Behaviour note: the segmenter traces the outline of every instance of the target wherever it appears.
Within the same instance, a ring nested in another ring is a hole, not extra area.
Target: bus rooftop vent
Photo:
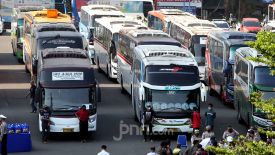
[[[171,56],[184,57],[189,57],[186,53],[178,52],[150,52],[149,55],[149,57],[163,56],[167,56],[167,57]]]
[[[65,51],[47,51],[43,52],[43,57],[44,59],[51,58],[88,58],[87,54],[84,52],[82,52],[78,51],[80,52],[73,51],[69,52]]]

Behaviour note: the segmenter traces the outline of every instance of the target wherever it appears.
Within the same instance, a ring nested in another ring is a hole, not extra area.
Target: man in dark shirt
[[[149,127],[149,137],[151,141],[152,139],[152,125],[153,117],[154,113],[151,107],[152,106],[148,106],[145,108],[145,112],[144,110],[142,120],[143,129],[144,141],[147,141],[148,134],[147,132]]]
[[[37,109],[35,105],[35,93],[36,87],[34,81],[31,81],[30,93],[31,105],[32,110],[31,113],[36,113]]]
[[[79,126],[81,141],[83,143],[85,143],[87,139],[88,135],[88,124],[90,112],[87,109],[86,111],[86,107],[84,104],[75,114],[75,115],[79,120]]]
[[[40,112],[42,125],[42,139],[43,143],[47,143],[48,137],[50,130],[50,118],[51,114],[50,110],[48,106],[45,106],[43,110]]]

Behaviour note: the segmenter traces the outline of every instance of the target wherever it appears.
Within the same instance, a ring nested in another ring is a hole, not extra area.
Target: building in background
[[[199,16],[201,15],[201,12],[202,0],[154,0],[154,2],[156,10],[163,9],[179,9],[193,14]]]

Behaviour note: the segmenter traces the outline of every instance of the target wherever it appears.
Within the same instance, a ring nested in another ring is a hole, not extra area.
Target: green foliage
[[[250,59],[256,62],[261,62],[267,64],[269,67],[274,68],[275,66],[275,33],[262,31],[257,34],[257,40],[254,42],[248,42],[249,46],[254,48],[258,50],[263,55],[262,57],[252,58]],[[272,74],[275,75],[275,70],[274,71],[273,69]]]
[[[240,136],[238,139],[233,142],[234,146],[230,146],[226,148],[215,147],[213,146],[209,146],[205,149],[208,151],[214,152],[218,155],[273,155],[275,151],[275,147],[271,145],[269,145],[262,141],[258,142],[252,141],[248,141],[244,136]]]

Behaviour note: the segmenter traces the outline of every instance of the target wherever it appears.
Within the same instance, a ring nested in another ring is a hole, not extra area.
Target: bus
[[[148,22],[148,27],[152,29],[159,30],[161,30],[167,33],[171,32],[170,31],[170,27],[171,21],[175,21],[180,18],[192,18],[197,19],[196,16],[193,15],[187,12],[183,12],[182,10],[174,9],[162,9],[158,10],[150,11],[148,14],[148,18],[147,16]]]
[[[251,93],[256,92],[261,92],[263,95],[263,99],[266,100],[273,98],[275,98],[275,76],[271,76],[271,68],[266,65],[262,63],[258,63],[248,59],[252,57],[254,58],[261,57],[261,54],[256,50],[252,48],[248,47],[238,48],[235,58],[234,73],[234,106],[238,113],[237,118],[239,122],[243,121],[249,126],[257,126],[265,128],[269,127],[273,127],[274,131],[274,123],[272,123],[272,120],[269,120],[266,114],[260,109],[252,105],[250,101]]]
[[[95,19],[103,17],[124,17],[124,14],[116,8],[114,6],[106,5],[88,5],[86,6],[82,6],[81,9],[81,16],[79,26],[79,31],[86,39],[89,44],[89,55],[93,63],[94,63],[94,53],[95,55],[94,48],[94,35],[95,23]]]
[[[204,81],[205,75],[204,76],[205,68],[205,51],[207,38],[207,34],[212,31],[222,31],[222,29],[216,27],[216,25],[211,22],[207,20],[203,20],[191,18],[187,19],[183,18],[177,20],[171,21],[170,31],[169,33],[171,37],[177,40],[181,43],[183,47],[189,49],[193,55],[194,55],[199,66],[200,76],[201,80]]]
[[[205,80],[209,87],[209,91],[210,97],[217,93],[220,97],[223,103],[227,103],[233,105],[234,99],[233,71],[232,67],[233,68],[235,60],[235,54],[237,49],[241,47],[247,47],[246,41],[256,41],[256,35],[252,33],[248,33],[235,31],[219,31],[215,32],[210,32],[208,35],[205,55],[206,59]]]
[[[139,45],[169,45],[181,47],[180,43],[174,39],[168,36],[168,34],[163,32],[164,31],[156,30],[121,30],[119,34],[119,45],[117,51],[118,60],[117,67],[117,80],[119,84],[120,82],[121,88],[121,92],[124,93],[126,92],[130,94],[132,93],[132,73],[131,69],[133,66],[133,56],[134,48]]]
[[[95,25],[96,29],[95,32],[95,39],[94,43],[95,55],[96,62],[99,71],[103,71],[107,74],[108,78],[116,79],[117,77],[117,53],[116,55],[119,38],[118,35],[120,30],[123,29],[147,29],[146,25],[141,22],[137,20],[133,20],[132,18],[118,17],[104,17],[95,20]]]
[[[90,1],[90,4],[101,4],[110,5],[114,6],[118,8],[128,16],[137,17],[143,19],[144,21],[146,17],[147,19],[148,12],[154,10],[154,5],[153,0],[92,0],[94,1]]]
[[[33,11],[43,10],[45,8],[42,6],[38,7],[34,6],[27,6],[29,7],[21,6],[23,7],[14,8],[13,11],[11,23],[11,42],[13,53],[13,55],[17,57],[18,62],[22,63],[23,61],[23,32],[24,16],[26,12]]]
[[[30,72],[32,77],[37,75],[36,74],[36,65],[38,57],[37,56],[43,49],[50,48],[68,48],[68,47],[72,48],[87,49],[87,44],[80,33],[78,32],[77,31],[73,24],[59,23],[51,23],[45,24],[47,23],[36,26],[32,32],[31,41],[31,45],[30,54],[23,53],[26,59],[25,60],[25,70],[28,74]]]
[[[67,23],[71,24],[71,18],[69,15],[63,14],[54,9],[43,9],[45,10],[37,11],[32,11],[25,13],[24,17],[23,34],[23,62],[25,63],[25,67],[26,71],[30,71],[30,67],[28,67],[31,61],[32,56],[34,51],[33,52],[34,39],[35,37],[33,32],[36,26],[47,23]]]
[[[153,132],[164,133],[168,131],[179,133],[179,132],[192,133],[193,131],[190,118],[194,107],[200,110],[201,96],[201,84],[199,76],[199,72],[197,62],[191,52],[178,46],[166,45],[139,45],[134,48],[132,74],[133,72],[132,81],[133,85],[132,96],[132,105],[134,110],[135,118],[140,122],[142,122],[141,117],[146,107],[151,106],[154,112],[153,125]]]
[[[63,48],[49,48],[44,50],[40,54],[41,59],[39,59],[37,81],[36,96],[39,109],[43,109],[46,105],[51,110],[50,123],[50,132],[56,133],[75,132],[79,132],[79,119],[75,116],[75,112],[78,111],[81,106],[85,105],[90,112],[88,124],[88,132],[96,131],[97,127],[97,103],[100,102],[100,89],[95,77],[93,68],[92,68],[86,51],[79,49]],[[41,114],[39,112],[39,130],[41,133],[42,129]]]

